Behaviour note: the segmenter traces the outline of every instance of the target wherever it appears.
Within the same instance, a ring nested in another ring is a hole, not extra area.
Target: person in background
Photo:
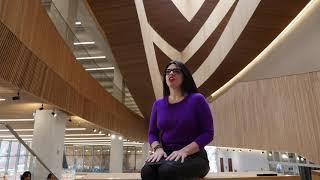
[[[31,180],[31,172],[30,171],[26,171],[22,174],[20,179],[23,180]]]
[[[57,178],[53,175],[55,174],[51,173],[47,176],[47,180],[57,180]]]

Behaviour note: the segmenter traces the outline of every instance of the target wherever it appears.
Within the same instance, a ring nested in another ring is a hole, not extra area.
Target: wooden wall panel
[[[0,78],[48,102],[53,104],[70,113],[92,122],[105,128],[118,132],[127,137],[145,141],[147,132],[147,127],[141,117],[133,113],[122,104],[115,99],[100,86],[96,80],[91,77],[75,59],[71,51],[60,36],[55,27],[46,13],[45,9],[41,6],[40,1],[16,0],[0,0]]]
[[[237,147],[270,150],[294,152],[299,153],[315,163],[320,163],[320,90],[320,72],[314,72],[305,74],[248,82],[243,82],[236,85],[227,92],[212,103],[216,117],[215,124],[215,135],[214,144],[220,146]]]
[[[320,171],[312,171],[312,180],[320,180]]]

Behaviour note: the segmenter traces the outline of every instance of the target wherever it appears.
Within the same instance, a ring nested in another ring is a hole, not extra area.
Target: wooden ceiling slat
[[[184,17],[171,0],[144,0],[144,5],[147,16],[148,21],[153,28],[170,44],[178,50],[181,51],[187,46],[205,22],[213,10],[216,6],[220,0],[206,0],[203,4],[199,10],[190,22]]]
[[[199,89],[202,93],[208,96],[220,88],[238,73],[246,66],[276,38],[284,29],[297,15],[305,6],[310,0],[302,0],[293,2],[289,0],[284,0],[280,1],[274,0],[270,0],[266,1],[262,0],[258,6],[250,20],[238,39],[228,54],[213,74],[202,85]]]
[[[72,53],[59,34],[48,16],[39,1],[34,1],[4,0],[0,2],[0,60],[0,79],[41,99],[45,102],[52,104],[69,113],[80,117],[107,129],[120,133],[125,137],[140,140],[146,140],[147,126],[143,123],[142,118],[131,111],[105,91],[103,87],[84,70],[80,63],[76,62],[75,58]]]
[[[152,105],[155,97],[151,83],[151,79],[146,57],[137,13],[134,1],[128,0],[89,0],[87,1],[99,24],[106,35],[107,38],[116,61],[123,76],[126,84],[142,113],[147,121],[150,114]]]

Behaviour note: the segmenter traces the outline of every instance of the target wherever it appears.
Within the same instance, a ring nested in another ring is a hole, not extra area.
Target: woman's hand
[[[171,161],[173,161],[171,160],[178,161],[180,159],[181,159],[181,163],[183,163],[185,159],[188,155],[183,149],[182,149],[178,151],[174,151],[165,159]]]
[[[167,158],[167,155],[162,148],[158,148],[151,156],[147,158],[146,162],[158,162],[162,157]]]

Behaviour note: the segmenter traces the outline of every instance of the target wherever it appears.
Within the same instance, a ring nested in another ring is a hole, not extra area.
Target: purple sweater
[[[162,135],[162,146],[165,148],[163,149],[172,151],[179,150],[192,142],[196,142],[201,150],[204,146],[210,143],[213,139],[214,132],[213,127],[213,117],[207,102],[203,95],[199,93],[194,93],[187,96],[181,101],[177,103],[173,104],[169,104],[167,96],[161,99],[156,101],[153,106],[150,120],[149,129],[149,143],[151,144],[155,141],[160,141],[159,135],[160,131]]]

